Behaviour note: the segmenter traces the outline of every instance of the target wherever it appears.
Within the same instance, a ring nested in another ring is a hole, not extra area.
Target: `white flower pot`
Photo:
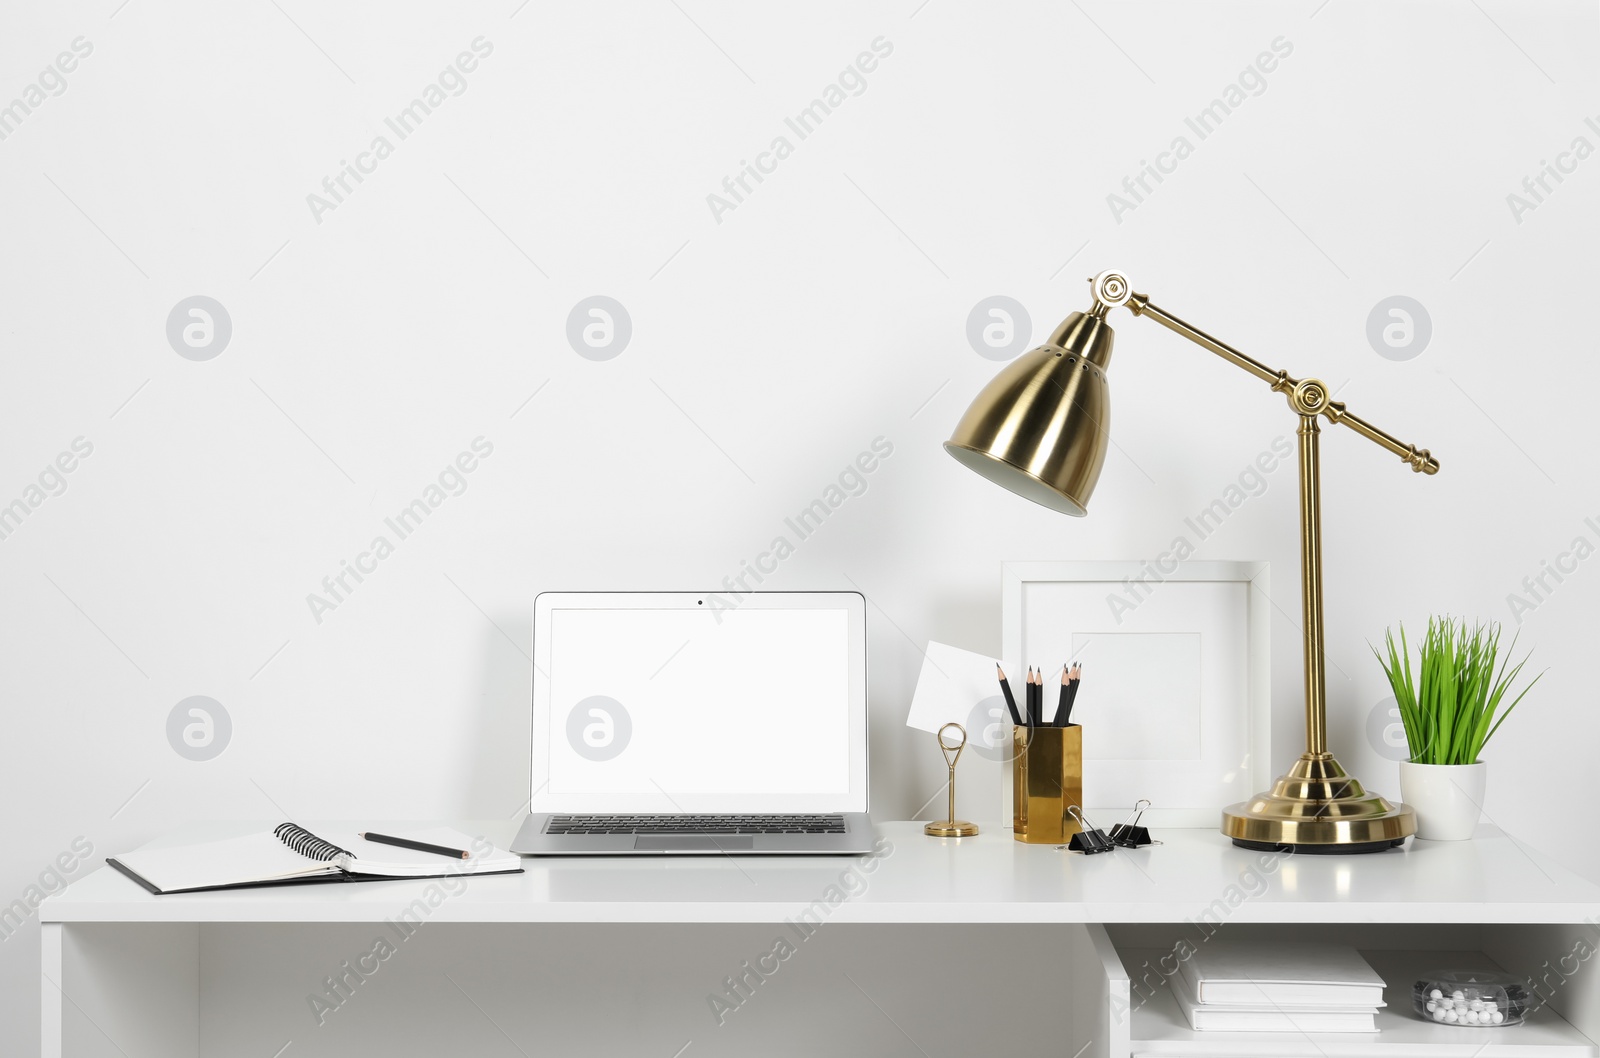
[[[1416,812],[1418,827],[1416,837],[1427,840],[1463,840],[1471,838],[1481,815],[1486,783],[1486,761],[1467,765],[1434,765],[1403,761],[1399,765],[1402,800]]]

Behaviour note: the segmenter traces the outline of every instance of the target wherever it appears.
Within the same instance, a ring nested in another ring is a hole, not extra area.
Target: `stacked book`
[[[1236,942],[1219,938],[1204,942],[1181,966],[1180,972],[1170,977],[1175,998],[1194,1031],[1333,1033],[1342,1032],[1376,1032],[1376,1010],[1383,1005],[1384,982],[1352,946],[1285,942]]]

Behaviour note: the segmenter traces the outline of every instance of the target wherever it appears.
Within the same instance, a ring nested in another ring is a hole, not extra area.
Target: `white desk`
[[[436,933],[471,924],[636,924],[779,924],[801,919],[839,926],[1007,924],[1050,929],[1050,951],[1073,982],[1063,1024],[1053,1031],[1063,1058],[1248,1054],[1334,1058],[1342,1054],[1562,1058],[1595,1054],[1589,1040],[1600,1039],[1600,972],[1572,954],[1580,938],[1600,949],[1600,889],[1486,825],[1471,843],[1413,843],[1404,850],[1356,857],[1278,856],[1238,850],[1213,831],[1160,831],[1163,846],[1085,857],[1017,843],[998,825],[961,842],[924,838],[917,823],[887,823],[878,828],[887,845],[866,865],[844,858],[695,858],[525,860],[526,874],[462,880],[444,895],[424,881],[321,885],[156,897],[107,867],[94,872],[42,904],[45,1056],[64,1054],[64,1021],[78,1016],[132,1057],[131,1040],[169,1058],[213,1052],[204,1042],[203,934],[233,924],[386,926],[406,912]],[[1224,926],[1229,932],[1349,936],[1382,963],[1391,986],[1382,1034],[1290,1037],[1189,1032],[1152,969],[1180,936],[1198,944]],[[1549,1007],[1522,1029],[1484,1030],[1434,1026],[1409,1019],[1409,976],[1445,963],[1466,951],[1524,975],[1569,960],[1553,980]],[[194,826],[165,840],[176,843],[226,836],[248,827]],[[508,823],[460,826],[505,845],[515,828]],[[263,1039],[262,1058],[283,1042]],[[309,1040],[298,1053],[319,1053]]]

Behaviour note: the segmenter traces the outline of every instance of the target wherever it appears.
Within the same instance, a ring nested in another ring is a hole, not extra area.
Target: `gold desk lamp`
[[[1148,317],[1260,379],[1285,397],[1300,420],[1298,431],[1306,750],[1271,790],[1223,809],[1221,831],[1238,845],[1249,848],[1339,853],[1381,851],[1401,844],[1416,831],[1413,810],[1370,793],[1328,753],[1326,739],[1319,460],[1319,416],[1345,426],[1402,458],[1416,473],[1435,474],[1440,464],[1427,451],[1404,443],[1346,410],[1319,379],[1298,379],[1272,369],[1182,321],[1133,291],[1125,275],[1109,269],[1090,280],[1093,302],[1088,312],[1073,312],[1043,345],[1012,360],[979,394],[958,423],[945,449],[963,464],[1021,496],[1067,515],[1084,516],[1109,444],[1110,407],[1106,373],[1113,347],[1113,331],[1104,319],[1111,308],[1125,305],[1136,316]]]

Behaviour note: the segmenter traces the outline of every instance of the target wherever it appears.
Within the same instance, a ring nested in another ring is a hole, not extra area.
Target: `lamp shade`
[[[973,400],[944,447],[957,460],[1010,491],[1059,512],[1082,517],[1100,474],[1109,442],[1110,408],[1106,371],[1115,341],[1112,330],[1099,315],[1074,312],[1056,330],[1047,343],[1012,360]]]

